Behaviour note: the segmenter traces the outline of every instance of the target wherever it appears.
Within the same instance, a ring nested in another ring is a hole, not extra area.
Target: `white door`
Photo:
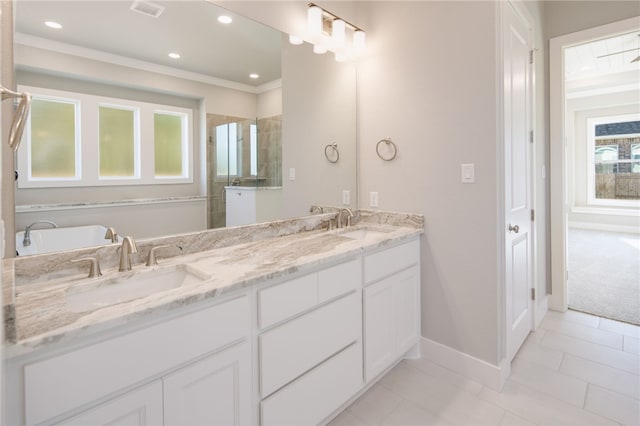
[[[531,187],[530,147],[531,113],[531,76],[529,27],[508,2],[503,2],[504,103],[504,148],[505,170],[505,233],[506,327],[506,354],[509,361],[513,358],[532,328],[532,308],[531,298],[532,278]]]
[[[248,343],[241,343],[185,367],[169,375],[162,378],[164,385],[164,425],[168,426],[173,425],[181,426],[196,425],[223,425],[227,426],[248,424],[252,422],[251,399],[251,363]]]
[[[66,426],[107,425],[114,426],[118,425],[127,426],[155,426],[163,424],[162,391],[162,384],[160,379],[150,384],[129,392],[112,400],[102,404],[70,419],[61,422],[56,424]]]

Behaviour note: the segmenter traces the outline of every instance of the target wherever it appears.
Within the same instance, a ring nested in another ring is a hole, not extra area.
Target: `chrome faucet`
[[[108,227],[105,234],[104,239],[110,239],[112,243],[114,243],[118,242],[118,236],[114,228],[112,227]]]
[[[314,214],[315,213],[324,213],[323,208],[317,205],[312,205],[310,208],[310,213]]]
[[[40,220],[30,224],[25,228],[23,240],[23,246],[26,247],[31,245],[30,233],[33,226],[37,224],[48,224],[52,226],[53,228],[57,228],[57,224],[51,221],[47,220]]]
[[[137,246],[134,240],[131,236],[124,236],[121,247],[119,270],[121,272],[125,271],[129,271],[132,269],[131,262],[131,254],[138,252]]]
[[[346,227],[350,227],[351,225],[351,220],[354,216],[354,215],[351,209],[347,208],[344,208],[339,211],[337,218],[337,226],[338,228],[342,228],[345,226],[342,219],[344,213],[347,213],[347,220]]]

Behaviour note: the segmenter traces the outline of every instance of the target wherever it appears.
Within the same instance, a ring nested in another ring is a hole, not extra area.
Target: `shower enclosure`
[[[273,210],[273,205],[282,185],[282,119],[282,115],[257,119],[251,119],[212,114],[207,114],[207,150],[208,228],[224,227],[229,223],[237,223],[229,214],[227,203],[230,189],[237,190],[232,194],[239,194],[244,190],[269,191],[271,200],[240,208],[257,209],[257,212],[250,212],[256,217],[263,217],[262,210]]]

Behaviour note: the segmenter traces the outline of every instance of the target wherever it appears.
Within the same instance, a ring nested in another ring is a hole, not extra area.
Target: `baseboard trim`
[[[451,370],[467,378],[475,381],[496,391],[500,391],[510,374],[510,361],[502,360],[499,365],[494,365],[465,353],[434,341],[423,337],[421,340],[421,351],[424,358],[439,365]]]
[[[549,295],[545,295],[539,299],[536,304],[535,312],[534,319],[535,317],[534,326],[534,330],[537,330],[541,323],[543,319],[549,311],[549,299],[550,299]]]

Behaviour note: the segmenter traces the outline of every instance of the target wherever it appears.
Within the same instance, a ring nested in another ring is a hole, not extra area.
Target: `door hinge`
[[[533,288],[531,290],[531,300],[536,300],[536,290],[537,289]]]
[[[530,143],[534,143],[534,132],[535,131],[531,130],[529,132],[529,141]]]
[[[529,64],[533,64],[534,62],[534,49],[531,49],[529,52]]]
[[[535,219],[535,211],[532,209],[530,212],[531,221],[533,222]]]

